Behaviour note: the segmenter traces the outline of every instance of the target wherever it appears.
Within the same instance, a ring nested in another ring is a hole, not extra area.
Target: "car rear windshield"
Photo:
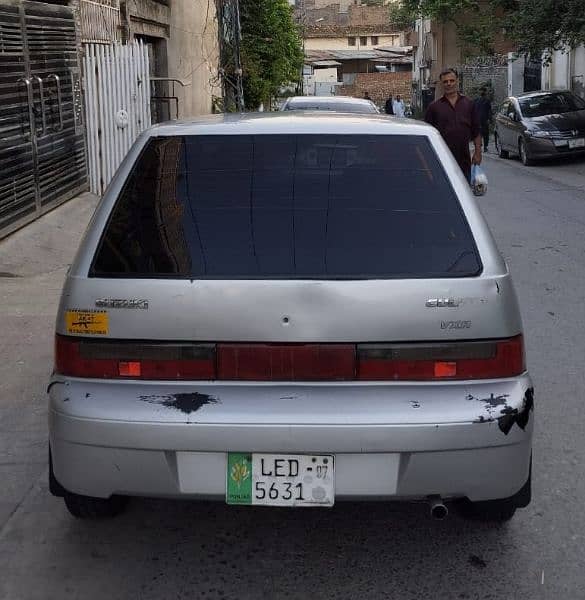
[[[92,277],[112,277],[250,279],[344,279],[448,277],[474,276],[480,272],[481,264],[472,235],[457,198],[426,136],[362,135],[203,135],[197,136],[151,138],[135,164],[115,204],[104,231],[90,271]]]
[[[581,110],[585,110],[585,101],[578,97],[568,92],[562,92],[558,93],[553,93],[520,99],[519,102],[522,114],[527,118],[531,118],[554,114],[560,114],[568,112],[573,112]]]

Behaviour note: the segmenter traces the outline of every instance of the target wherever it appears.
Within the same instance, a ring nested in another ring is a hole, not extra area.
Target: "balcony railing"
[[[80,0],[81,28],[81,37],[83,43],[112,43],[120,40],[120,9],[119,0]]]

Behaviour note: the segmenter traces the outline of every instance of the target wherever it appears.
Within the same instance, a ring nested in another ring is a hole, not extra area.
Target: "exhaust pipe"
[[[429,502],[430,513],[431,517],[438,520],[442,520],[447,517],[449,512],[448,509],[443,502],[441,497],[438,495],[434,496],[430,496],[428,500]]]

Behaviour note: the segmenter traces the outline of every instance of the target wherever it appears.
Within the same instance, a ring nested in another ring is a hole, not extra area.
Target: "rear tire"
[[[128,497],[118,496],[112,496],[106,499],[80,495],[69,492],[65,492],[64,499],[67,508],[71,515],[80,519],[91,519],[110,518],[119,515],[124,511],[128,501]]]
[[[525,141],[521,138],[518,143],[519,156],[521,161],[524,166],[530,166],[534,164],[534,161],[528,156]]]
[[[502,524],[512,519],[517,509],[525,507],[529,505],[531,501],[531,481],[532,459],[531,457],[528,479],[519,491],[511,497],[502,499],[488,501],[472,502],[468,500],[463,501],[461,508],[462,516],[470,520],[483,522],[500,523]]]
[[[510,520],[514,515],[516,511],[515,504],[506,499],[504,500],[497,500],[481,502],[468,502],[464,504],[461,512],[466,519],[480,522],[497,523],[504,523]]]
[[[501,146],[501,142],[496,132],[494,135],[494,141],[495,147],[499,157],[503,159],[508,159],[509,157],[509,152],[505,150],[503,150]]]

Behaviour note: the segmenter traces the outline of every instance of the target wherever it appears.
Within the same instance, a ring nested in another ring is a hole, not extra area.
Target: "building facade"
[[[152,92],[155,99],[153,115],[155,122],[173,118],[183,118],[212,112],[213,98],[221,95],[221,83],[219,79],[219,51],[217,18],[214,1],[206,0],[121,0],[122,36],[126,41],[139,40],[148,45],[151,69]]]
[[[552,60],[544,65],[542,71],[542,89],[548,90],[553,89],[565,89],[570,90],[585,100],[585,46],[580,46],[575,48],[562,51],[558,50],[552,53]]]

